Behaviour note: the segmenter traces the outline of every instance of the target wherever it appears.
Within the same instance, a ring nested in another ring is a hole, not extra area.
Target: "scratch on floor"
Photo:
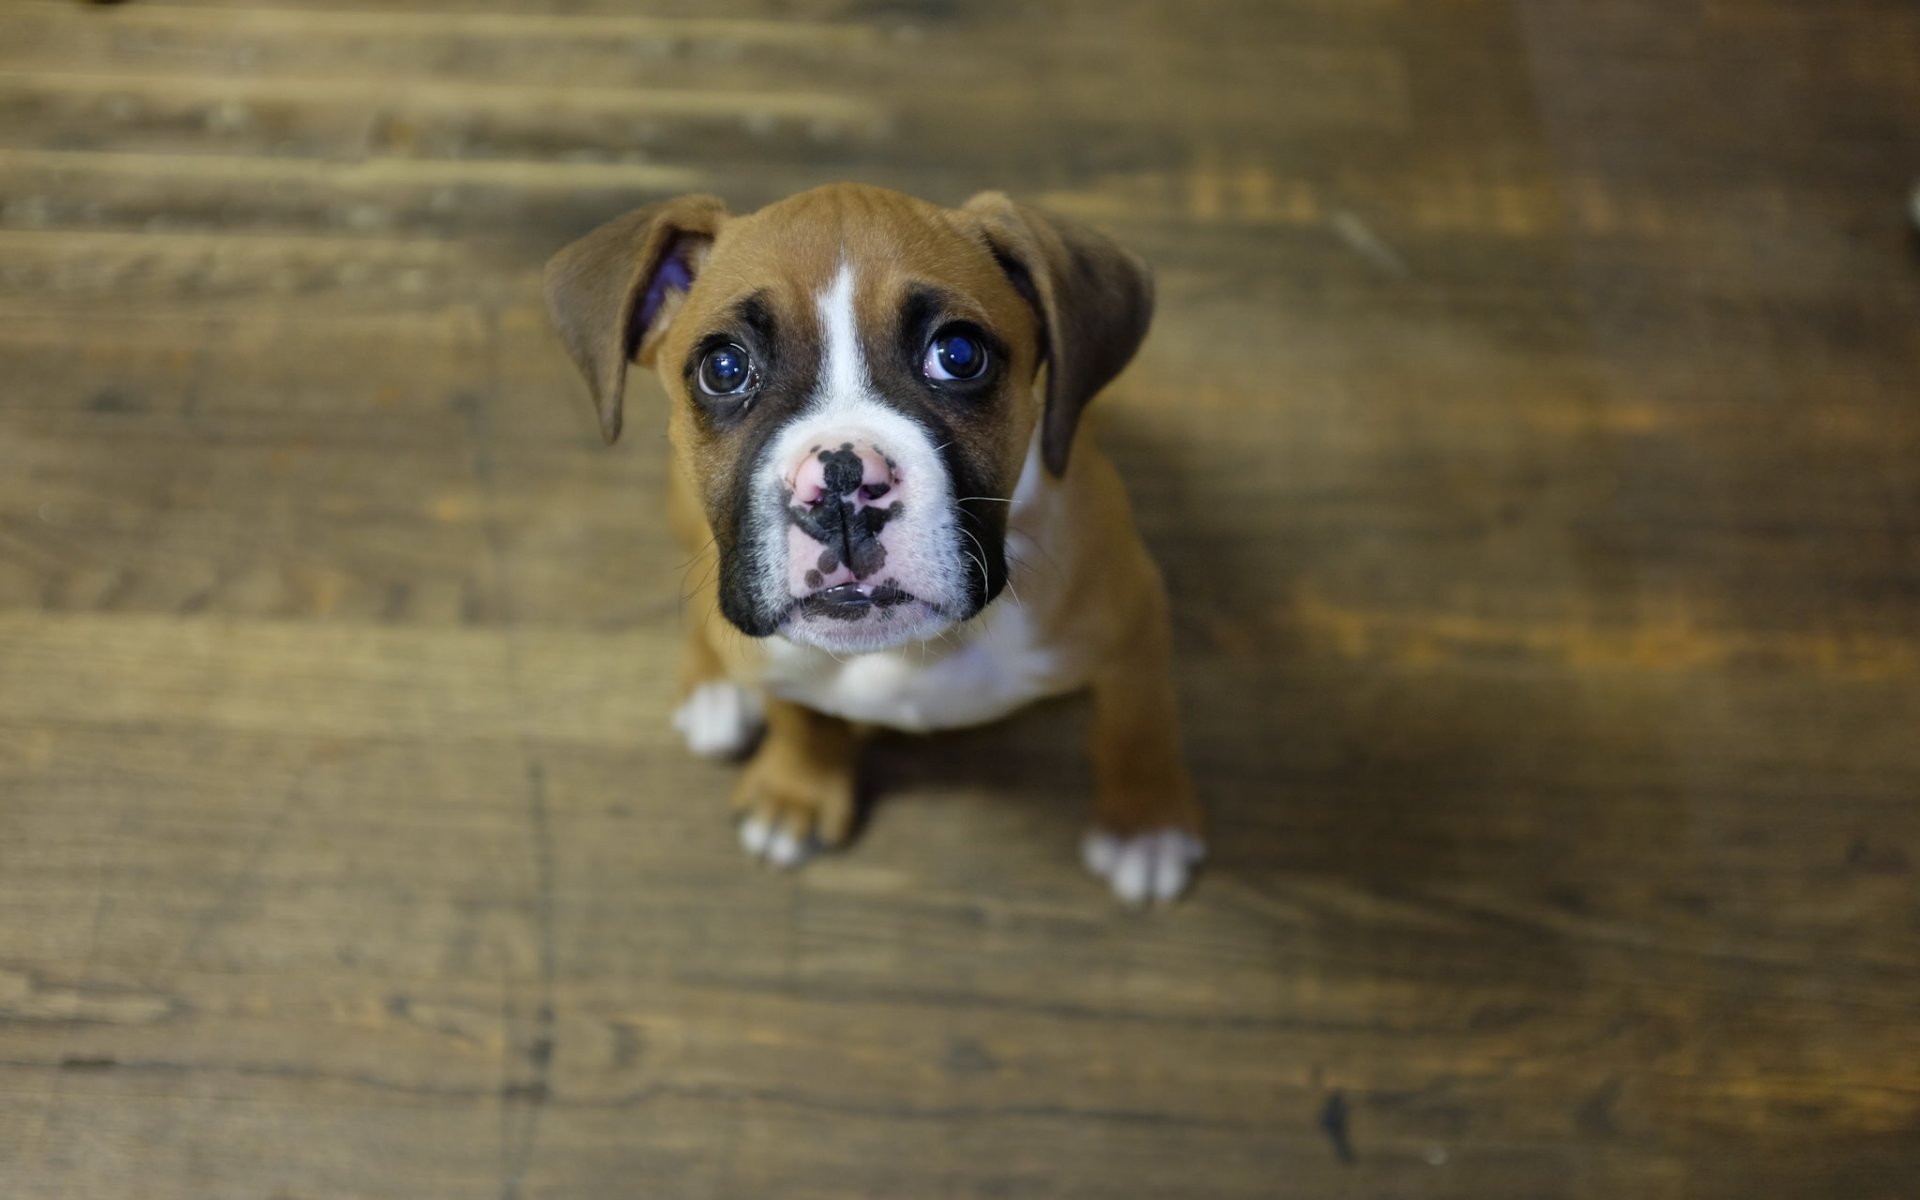
[[[1328,219],[1333,231],[1359,256],[1384,273],[1395,278],[1407,278],[1412,272],[1397,252],[1360,217],[1350,210],[1341,209],[1334,212]]]
[[[1343,1093],[1335,1091],[1328,1098],[1320,1115],[1319,1124],[1332,1146],[1335,1156],[1341,1163],[1350,1165],[1356,1162],[1349,1135],[1349,1109]]]
[[[511,1077],[502,1085],[503,1154],[501,1200],[517,1200],[534,1154],[541,1115],[551,1095],[551,1075],[555,1041],[554,983],[556,968],[553,911],[554,873],[553,847],[543,770],[538,760],[530,760],[527,769],[527,797],[535,865],[534,916],[539,955],[538,1004],[524,1043],[523,1058],[517,1078]]]

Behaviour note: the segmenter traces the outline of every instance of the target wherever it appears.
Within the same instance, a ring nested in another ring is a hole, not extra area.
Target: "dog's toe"
[[[790,814],[784,815],[770,811],[752,812],[740,822],[738,829],[741,847],[753,859],[783,870],[800,866],[817,848],[817,843],[802,821]]]
[[[690,750],[704,758],[735,758],[749,750],[764,724],[764,704],[758,693],[728,680],[709,680],[696,686],[672,718],[672,724],[683,736]]]
[[[1198,836],[1181,829],[1164,829],[1127,837],[1098,829],[1088,834],[1083,844],[1083,860],[1088,869],[1108,882],[1117,897],[1130,906],[1169,902],[1185,891],[1206,851]]]

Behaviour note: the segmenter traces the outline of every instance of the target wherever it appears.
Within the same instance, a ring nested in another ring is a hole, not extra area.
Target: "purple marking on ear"
[[[676,245],[669,248],[649,284],[639,314],[637,328],[643,332],[651,326],[670,291],[686,291],[692,283],[691,271],[680,252],[680,247]]]

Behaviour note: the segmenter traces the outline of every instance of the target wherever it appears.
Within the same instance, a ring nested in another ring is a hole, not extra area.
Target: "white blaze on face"
[[[877,535],[886,560],[865,583],[890,583],[920,602],[870,610],[857,620],[839,620],[797,613],[782,631],[795,640],[845,650],[877,649],[935,635],[967,604],[966,577],[960,564],[951,479],[926,429],[880,399],[866,363],[856,318],[854,270],[843,262],[830,285],[816,296],[823,354],[818,383],[805,406],[769,444],[755,489],[761,576],[756,585],[769,611],[786,611],[804,591],[795,585],[811,564],[789,561],[807,539],[794,537],[788,515],[788,470],[810,448],[862,441],[878,447],[892,463],[900,508]]]
[[[836,399],[871,398],[871,384],[858,334],[855,312],[855,280],[852,268],[843,263],[830,287],[817,296],[816,303],[822,326],[823,359],[820,384],[815,400],[825,397],[829,404]]]

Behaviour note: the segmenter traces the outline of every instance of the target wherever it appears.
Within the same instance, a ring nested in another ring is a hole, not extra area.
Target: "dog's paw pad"
[[[692,753],[709,758],[734,758],[750,749],[764,722],[764,704],[758,693],[727,680],[710,680],[697,685],[671,719],[673,727],[681,733]]]
[[[1088,870],[1107,881],[1118,898],[1130,906],[1169,902],[1185,891],[1206,850],[1198,836],[1184,830],[1166,829],[1127,837],[1099,830],[1089,833],[1083,843],[1083,860]]]
[[[808,857],[813,849],[812,839],[799,834],[788,824],[763,814],[755,813],[743,819],[738,827],[741,846],[750,857],[774,867],[788,869],[798,866]]]

